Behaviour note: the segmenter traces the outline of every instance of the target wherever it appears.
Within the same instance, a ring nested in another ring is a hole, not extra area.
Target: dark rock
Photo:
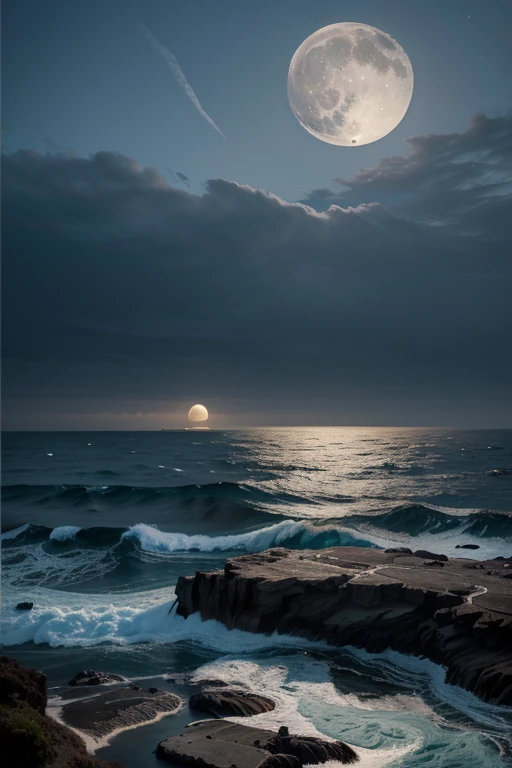
[[[209,712],[219,717],[224,716],[231,716],[248,717],[270,711],[275,710],[275,702],[270,699],[263,696],[242,691],[221,689],[223,690],[204,690],[191,696],[189,703],[189,708]]]
[[[33,609],[34,603],[32,602],[27,601],[23,602],[19,602],[16,606],[16,610],[24,610],[29,611]]]
[[[406,547],[397,547],[393,548],[389,548],[384,550],[385,553],[396,554],[403,554],[412,555],[413,553],[411,549]]]
[[[476,550],[480,548],[480,546],[475,544],[464,544],[462,545],[456,545],[456,549]]]
[[[158,745],[157,752],[158,757],[183,765],[201,768],[299,768],[308,763],[320,763],[332,759],[347,763],[354,763],[358,758],[351,748],[341,742],[325,742],[319,739],[286,735],[282,736],[270,731],[233,723],[223,720],[215,720],[189,724],[181,734],[165,740]],[[289,751],[278,752],[278,742]]]
[[[329,742],[316,737],[297,736],[287,734],[283,735],[277,734],[262,746],[273,754],[282,754],[291,755],[297,758],[301,765],[314,765],[332,760],[338,761],[344,764],[352,764],[358,760],[358,756],[351,747],[341,741]]]
[[[79,672],[67,683],[72,686],[91,686],[116,682],[124,682],[125,678],[119,675],[109,673],[99,672],[92,670],[83,670]]]
[[[448,561],[448,557],[443,554],[435,554],[429,551],[425,550],[418,550],[413,553],[415,557],[423,558],[432,560],[436,560],[446,562]]]
[[[210,689],[211,688],[228,687],[228,683],[222,680],[218,679],[202,679],[199,684],[202,688],[206,688]]]
[[[178,601],[177,613],[185,618],[198,610],[203,620],[216,619],[229,628],[268,634],[275,632],[323,640],[335,646],[352,645],[376,653],[389,649],[428,658],[446,668],[446,682],[466,688],[484,699],[500,705],[512,705],[512,595],[511,562],[497,559],[481,562],[418,551],[413,555],[353,547],[334,547],[321,551],[288,551],[286,557],[264,552],[230,559],[229,575],[222,571],[179,578],[176,590]],[[435,561],[426,568],[425,561]]]

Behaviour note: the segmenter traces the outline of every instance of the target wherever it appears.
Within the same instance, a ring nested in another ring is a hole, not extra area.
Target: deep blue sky
[[[266,0],[185,0],[90,0],[78,3],[67,0],[5,0],[3,7],[3,100],[4,148],[28,148],[44,151],[70,147],[82,156],[100,150],[115,150],[166,173],[166,167],[188,175],[195,192],[206,179],[219,177],[271,191],[289,200],[301,199],[310,189],[329,185],[333,176],[347,177],[389,155],[406,153],[406,136],[463,131],[470,115],[482,110],[489,116],[501,114],[512,105],[512,67],[510,50],[511,0]],[[378,27],[395,37],[409,55],[415,72],[415,90],[409,111],[399,128],[378,143],[359,148],[341,149],[315,140],[297,123],[287,104],[286,84],[288,64],[297,46],[317,28],[340,21],[358,21]],[[228,138],[225,142],[199,115],[164,63],[142,35],[142,23],[174,54],[200,101]]]
[[[216,426],[266,424],[512,426],[512,257],[512,0],[114,0],[3,0],[2,331],[3,426],[16,429],[135,428],[181,426],[192,403],[205,402]],[[304,39],[319,28],[343,20],[375,25],[397,39],[411,59],[416,86],[409,112],[394,132],[374,144],[345,149],[318,141],[298,124],[287,103],[287,75],[290,58]],[[203,107],[224,134],[225,139],[200,115],[154,46],[160,44],[173,53]]]

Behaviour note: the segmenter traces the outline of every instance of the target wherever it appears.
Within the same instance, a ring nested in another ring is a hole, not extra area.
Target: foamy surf
[[[228,653],[237,651],[251,653],[265,648],[280,647],[300,648],[304,646],[326,648],[326,644],[310,642],[284,635],[259,635],[236,630],[231,631],[216,621],[203,622],[197,613],[186,620],[170,611],[175,601],[175,593],[171,587],[147,592],[115,595],[115,603],[108,600],[106,595],[86,595],[42,589],[34,590],[34,608],[28,612],[16,611],[14,600],[4,603],[1,639],[3,646],[14,646],[32,642],[37,645],[45,643],[53,647],[93,647],[108,643],[114,645],[129,645],[148,642],[157,643],[172,643],[187,641],[215,650]]]
[[[63,542],[75,539],[77,534],[82,530],[81,527],[69,525],[70,526],[64,526],[58,527],[52,530],[49,537],[50,540]]]
[[[481,739],[479,734],[464,727],[454,727],[427,705],[420,694],[362,698],[354,694],[342,695],[332,682],[328,664],[305,655],[298,657],[281,657],[256,662],[239,658],[218,660],[197,670],[193,678],[198,682],[204,679],[219,679],[231,686],[262,692],[276,702],[276,710],[250,718],[253,725],[274,730],[284,724],[291,732],[333,740],[340,739],[351,745],[360,757],[359,765],[369,768],[377,768],[388,765],[405,766],[434,765],[440,768],[453,768],[464,765],[484,766],[492,768],[502,765],[499,752],[492,743]],[[439,754],[435,763],[431,762],[432,750],[438,746]],[[228,718],[234,722],[248,724],[243,718]]]

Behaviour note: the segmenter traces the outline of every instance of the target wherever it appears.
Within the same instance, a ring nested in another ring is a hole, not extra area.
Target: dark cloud
[[[307,205],[286,202],[269,193],[219,179],[209,181],[201,197],[170,185],[159,173],[115,152],[101,152],[86,158],[23,151],[3,158],[3,273],[4,395],[17,413],[43,412],[50,401],[75,413],[126,402],[205,397],[223,402],[246,402],[245,413],[256,422],[264,404],[267,421],[273,407],[275,422],[295,408],[290,420],[401,423],[484,420],[506,401],[512,368],[508,350],[511,324],[510,294],[512,267],[501,246],[487,247],[487,234],[463,234],[399,216],[374,202],[346,208],[332,206],[320,214]],[[420,177],[435,186],[436,171],[420,170],[425,160],[388,161],[416,195]],[[384,163],[368,173],[369,194],[394,185]],[[414,154],[438,158],[441,142],[430,136],[414,145]],[[488,203],[489,193],[471,198],[475,218]],[[351,192],[364,190],[363,173],[352,182]],[[482,138],[479,162],[490,162]],[[311,197],[328,196],[328,190],[316,190]]]
[[[363,170],[352,179],[335,179],[344,189],[340,192],[325,190],[311,192],[306,199],[319,210],[327,204],[345,205],[378,200],[397,214],[428,223],[450,226],[462,233],[475,232],[492,239],[511,236],[510,212],[512,196],[512,114],[492,119],[480,114],[472,117],[465,132],[443,135],[431,135],[409,138],[408,142],[412,149],[410,155],[385,158],[375,167]]]

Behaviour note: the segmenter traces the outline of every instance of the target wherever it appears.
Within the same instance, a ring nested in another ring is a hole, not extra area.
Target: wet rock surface
[[[218,716],[230,716],[247,717],[275,710],[275,702],[267,697],[238,690],[229,690],[224,688],[220,690],[203,690],[191,696],[189,703],[190,709],[205,711]]]
[[[16,607],[17,610],[24,610],[29,611],[33,609],[34,603],[29,601],[22,601],[17,604]]]
[[[68,703],[63,710],[62,717],[65,723],[79,730],[97,740],[104,738],[114,731],[130,727],[154,720],[159,714],[175,712],[179,707],[182,701],[176,695],[156,688],[143,689],[136,686],[118,688],[93,696]]]
[[[324,763],[330,760],[334,760],[346,764],[352,764],[358,760],[358,756],[352,748],[343,742],[339,741],[329,742],[316,737],[290,735],[286,727],[281,727],[277,735],[270,739],[264,744],[264,748],[274,754],[286,754],[297,758],[301,765],[314,765]]]
[[[162,741],[157,747],[157,756],[176,764],[206,768],[299,768],[304,765],[318,764],[333,760],[348,764],[356,762],[358,758],[355,752],[347,745],[342,742],[329,742],[319,739],[289,735],[286,728],[280,730],[280,734],[263,729],[216,720],[189,724],[181,734]]]
[[[388,649],[426,657],[446,667],[446,682],[468,689],[488,701],[512,706],[512,582],[510,578],[512,558],[487,561],[453,558],[422,551],[411,554],[406,551],[392,552],[352,547],[335,547],[321,552],[274,549],[229,560],[221,571],[180,578],[177,585],[178,613],[185,617],[199,611],[203,620],[216,619],[231,628],[264,633],[278,632],[324,640],[334,645],[352,645],[375,653]]]
[[[93,670],[82,670],[75,675],[69,682],[69,686],[91,686],[116,682],[122,682],[126,679],[119,675],[108,673],[100,672]]]

